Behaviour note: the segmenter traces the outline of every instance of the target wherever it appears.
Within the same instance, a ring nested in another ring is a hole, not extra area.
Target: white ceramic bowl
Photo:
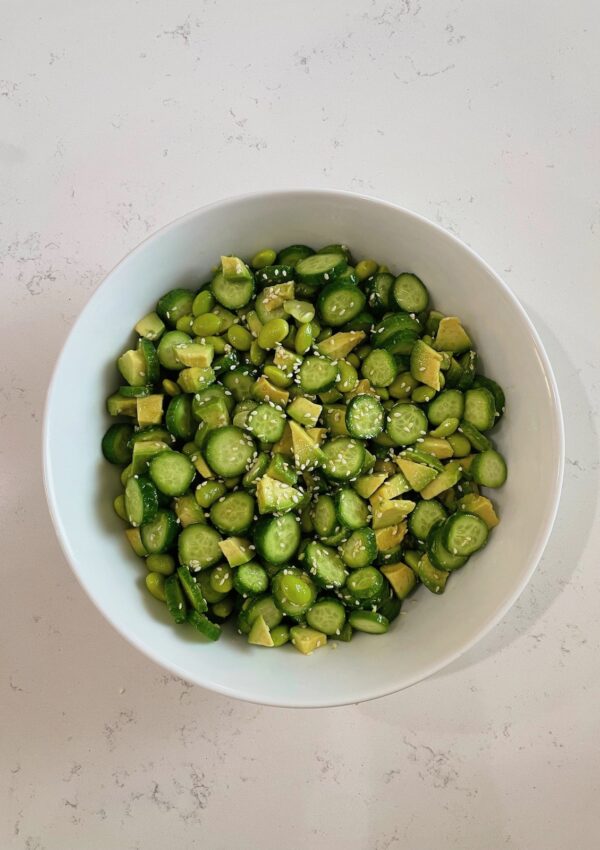
[[[229,696],[266,704],[301,707],[329,706],[371,699],[405,688],[441,669],[480,639],[512,605],[533,573],[550,533],[558,504],[563,468],[563,429],[559,398],[549,362],[536,331],[512,292],[476,254],[441,228],[415,214],[383,201],[338,191],[300,190],[253,194],[214,203],[177,220],[141,244],[110,273],[91,298],[68,337],[57,364],[47,399],[44,436],[45,479],[49,506],[61,545],[78,579],[101,612],[124,637],[159,664],[187,680]],[[385,636],[356,636],[352,643],[326,647],[307,658],[289,647],[274,652],[250,646],[231,630],[216,644],[203,643],[185,628],[173,628],[163,607],[150,598],[143,585],[144,568],[125,542],[121,523],[112,512],[112,500],[119,490],[117,473],[102,460],[99,443],[108,423],[103,400],[116,384],[115,358],[132,339],[132,326],[168,288],[204,282],[220,254],[231,251],[248,256],[266,245],[280,248],[293,242],[318,246],[335,241],[349,244],[356,257],[373,256],[393,269],[413,271],[427,283],[439,310],[461,316],[475,341],[487,372],[507,390],[507,412],[493,437],[510,465],[506,486],[494,494],[502,520],[486,549],[453,576],[443,597],[419,590]]]

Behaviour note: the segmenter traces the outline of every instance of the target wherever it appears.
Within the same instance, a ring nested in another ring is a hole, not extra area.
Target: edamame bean
[[[196,296],[192,305],[192,312],[195,317],[204,314],[209,313],[215,305],[215,298],[209,290],[201,290]]]
[[[220,619],[225,619],[230,616],[234,609],[235,605],[235,597],[232,595],[212,605],[212,614]]]
[[[453,417],[449,417],[442,421],[439,426],[430,432],[430,436],[438,438],[446,438],[454,433],[457,429],[460,423],[460,419]]]
[[[345,360],[338,360],[338,367],[340,378],[336,386],[339,391],[343,393],[352,391],[356,386],[359,380],[357,371],[355,367]]]
[[[377,270],[378,273],[389,273],[389,271],[390,271],[388,266],[384,264],[380,265]]]
[[[280,624],[270,629],[270,632],[274,647],[282,646],[290,640],[290,631],[288,626],[284,624]]]
[[[321,342],[333,335],[333,329],[331,328],[324,328],[319,334],[317,338],[317,342]]]
[[[191,334],[194,320],[194,316],[190,313],[179,318],[176,322],[176,329],[183,332]]]
[[[384,387],[376,387],[373,388],[375,392],[382,401],[389,400],[390,396],[388,389]]]
[[[228,344],[227,340],[223,337],[213,336],[208,336],[206,337],[196,337],[194,341],[199,342],[201,341],[207,344],[212,345],[214,350],[215,354],[223,354],[226,352]]]
[[[255,254],[251,261],[251,264],[254,269],[258,270],[274,264],[277,256],[276,252],[271,249],[264,249]]]
[[[149,571],[166,576],[173,574],[176,568],[175,559],[170,554],[153,554],[146,557],[146,566]]]
[[[309,322],[300,327],[297,332],[295,342],[295,352],[301,355],[306,353],[310,349],[314,342],[316,337],[316,333],[315,322]]]
[[[425,403],[430,401],[436,394],[435,390],[427,386],[423,385],[419,385],[412,391],[411,398],[415,403]]]
[[[444,439],[428,436],[426,436],[418,445],[419,449],[441,459],[446,459],[453,456],[453,451],[452,447],[448,441]]]
[[[195,493],[195,497],[198,504],[204,508],[208,508],[222,496],[226,493],[227,489],[225,485],[220,481],[206,480],[197,486]]]
[[[468,439],[459,433],[454,433],[447,437],[447,441],[453,449],[453,457],[458,458],[467,457],[471,451],[471,445]]]
[[[371,277],[378,269],[378,263],[371,259],[365,259],[358,262],[355,268],[355,272],[359,282]]]
[[[241,477],[237,476],[238,477],[224,478],[223,482],[228,490],[233,490],[239,485],[241,481]]]
[[[393,383],[388,388],[391,397],[399,400],[403,400],[409,398],[411,394],[419,385],[418,381],[414,379],[410,371],[406,371],[399,374]]]
[[[119,518],[127,522],[129,522],[128,514],[125,508],[124,496],[125,495],[121,494],[114,499],[113,503],[113,507],[115,512]]]
[[[147,574],[145,581],[147,589],[153,597],[160,601],[165,602],[166,598],[164,589],[165,577],[163,574],[156,572],[151,572]]]
[[[165,378],[162,382],[162,388],[164,393],[172,397],[180,394],[181,390],[177,384],[173,381]]]
[[[315,316],[315,307],[309,302],[292,299],[284,302],[283,307],[284,311],[298,321],[299,323],[304,324],[313,320]]]
[[[196,317],[193,323],[193,331],[197,336],[204,337],[217,334],[221,330],[222,324],[221,318],[217,315],[213,313],[207,313]]]
[[[250,350],[253,340],[251,333],[241,326],[237,324],[232,324],[227,332],[227,338],[230,344],[236,349],[240,351],[246,352]]]
[[[371,352],[371,346],[365,344],[356,349],[356,354],[362,362]]]
[[[271,383],[280,388],[287,388],[293,383],[293,379],[286,374],[282,369],[273,365],[268,365],[263,368],[263,373]]]
[[[265,361],[266,357],[266,353],[260,346],[257,340],[253,340],[250,347],[249,358],[252,365],[257,366],[261,366]]]
[[[268,350],[275,348],[277,344],[283,341],[288,335],[290,328],[288,322],[284,319],[270,319],[263,327],[258,337],[258,342],[261,348]]]
[[[229,593],[233,588],[232,568],[224,565],[219,565],[212,570],[210,576],[210,584],[215,592]]]
[[[347,356],[347,362],[351,365],[356,369],[360,368],[361,363],[360,358],[353,352]]]
[[[247,313],[246,318],[246,322],[250,331],[255,339],[259,334],[262,329],[263,325],[255,311],[253,309]]]

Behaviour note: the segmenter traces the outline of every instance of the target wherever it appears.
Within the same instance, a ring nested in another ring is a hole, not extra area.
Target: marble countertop
[[[0,36],[0,258],[3,305],[1,316],[0,491],[3,571],[0,846],[5,850],[204,848],[218,850],[299,848],[361,850],[501,850],[593,850],[600,834],[600,592],[598,498],[600,182],[600,12],[596,3],[381,0],[235,2],[231,0],[107,0],[95,3],[7,1]],[[372,703],[337,709],[301,711],[257,707],[213,695],[165,673],[119,638],[85,597],[59,550],[48,518],[41,479],[40,434],[44,396],[54,360],[76,315],[107,271],[148,233],[188,210],[231,193],[292,185],[346,188],[396,201],[433,219],[476,248],[506,279],[528,310],[553,361],[566,415],[567,467],[560,513],[543,561],[515,607],[485,640],[445,671],[410,690]]]

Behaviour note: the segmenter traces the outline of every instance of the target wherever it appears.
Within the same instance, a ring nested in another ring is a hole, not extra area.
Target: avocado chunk
[[[292,644],[303,654],[307,655],[311,653],[316,649],[327,644],[327,636],[323,633],[308,627],[294,626],[290,629],[291,640]]]
[[[292,437],[292,433],[288,422],[287,423],[282,437],[278,442],[273,445],[272,450],[273,452],[278,453],[288,458],[293,458]]]
[[[191,455],[190,459],[199,474],[205,479],[211,479],[215,477],[214,472],[210,468],[199,451]]]
[[[399,524],[375,530],[376,543],[378,551],[384,555],[389,552],[391,552],[399,546],[407,533],[407,522],[403,521]]]
[[[344,359],[359,344],[365,339],[366,334],[362,331],[337,332],[320,343],[317,347],[320,353],[334,360]]]
[[[455,354],[462,353],[472,348],[472,342],[458,318],[450,316],[441,319],[438,326],[433,346],[438,351],[443,351]]]
[[[416,577],[414,571],[407,565],[402,562],[385,565],[381,567],[381,571],[386,577],[390,583],[397,597],[402,600],[408,596],[414,588],[416,584]]]
[[[417,340],[412,350],[410,357],[410,369],[412,377],[422,383],[437,391],[441,389],[440,372],[443,359],[441,354],[421,340]]]
[[[174,348],[175,356],[179,363],[187,367],[200,367],[205,368],[211,366],[214,355],[214,346],[207,344],[195,342],[192,343],[179,345]]]
[[[309,436],[303,428],[295,422],[290,422],[290,427],[292,438],[292,445],[294,458],[296,467],[303,470],[313,468],[321,463],[325,460],[325,456],[323,452]]]
[[[268,313],[274,313],[278,310],[282,311],[282,307],[285,301],[294,299],[295,291],[295,286],[293,281],[288,283],[278,284],[266,287],[261,294],[261,301],[263,309]]]
[[[139,336],[150,341],[155,341],[159,339],[165,330],[165,325],[157,313],[153,312],[141,318],[135,326],[135,330]]]
[[[303,397],[297,397],[292,402],[287,409],[287,414],[299,424],[310,427],[315,427],[323,408],[319,405]]]
[[[190,367],[180,370],[178,377],[177,382],[183,391],[189,393],[196,393],[200,391],[213,383],[216,379],[215,373],[211,367]]]
[[[231,568],[239,566],[252,560],[253,554],[250,541],[240,537],[230,537],[218,542],[219,547]]]
[[[360,476],[352,485],[356,492],[363,498],[369,498],[378,490],[385,481],[388,476],[384,473],[373,473]]]
[[[283,482],[265,475],[257,481],[256,491],[259,513],[262,514],[280,512],[285,512],[296,508],[302,499],[302,494],[295,488]]]
[[[243,261],[239,258],[231,256],[221,256],[221,266],[224,279],[229,282],[240,283],[253,280],[253,276],[250,270]]]
[[[432,482],[422,489],[420,494],[422,498],[428,500],[436,497],[446,490],[457,484],[461,477],[462,473],[462,463],[464,459],[460,461],[451,461],[446,464],[443,472],[440,472]]]
[[[482,518],[490,530],[498,525],[500,521],[495,511],[494,506],[490,499],[484,496],[473,493],[463,496],[458,502],[458,509],[477,515]]]
[[[161,423],[163,414],[163,394],[154,394],[143,397],[136,398],[137,406],[137,414],[138,424],[142,427],[150,425],[157,425]]]
[[[195,498],[192,494],[189,493],[174,499],[174,509],[183,529],[189,525],[200,523],[206,523],[206,519],[204,514],[204,510],[200,507]]]
[[[420,492],[437,477],[437,471],[431,467],[424,464],[415,462],[407,458],[399,457],[397,463],[410,485],[410,488],[417,492]]]
[[[324,410],[324,417],[326,428],[330,431],[332,436],[349,436],[345,421],[346,407],[341,405],[328,405]]]
[[[263,616],[259,614],[252,624],[248,637],[248,642],[254,645],[268,647],[272,647],[275,645],[271,635],[270,630]]]
[[[293,486],[297,483],[298,475],[295,469],[289,465],[282,454],[277,453],[273,453],[265,474],[287,485]]]
[[[131,386],[144,386],[147,382],[147,365],[146,360],[141,350],[137,349],[133,349],[127,351],[117,359],[117,366],[119,371],[127,383]]]
[[[294,352],[289,351],[280,344],[278,344],[275,349],[273,360],[273,364],[284,371],[290,378],[294,371],[299,368],[302,362],[302,357]]]
[[[268,379],[261,375],[255,383],[252,390],[253,397],[257,400],[262,401],[271,401],[285,408],[289,400],[289,392],[273,385]]]
[[[328,433],[326,428],[317,427],[307,428],[307,433],[314,442],[319,446],[327,439]]]
[[[446,571],[440,570],[433,566],[427,554],[423,554],[416,565],[415,570],[421,581],[427,589],[436,594],[440,594],[444,592],[445,586],[450,573]]]
[[[132,474],[137,475],[146,473],[149,461],[154,457],[164,451],[171,451],[168,444],[159,440],[145,440],[136,442],[133,444],[132,463]]]
[[[230,422],[230,417],[227,405],[223,398],[216,398],[201,405],[196,415],[207,425],[212,429],[227,426]]]
[[[107,400],[107,411],[112,416],[126,416],[137,417],[137,398],[125,398],[118,393],[110,396]]]
[[[387,480],[371,497],[371,503],[373,507],[385,500],[395,499],[404,493],[412,489],[404,474],[400,472]]]
[[[379,503],[373,512],[372,526],[374,530],[385,528],[399,524],[415,507],[415,502],[409,500],[395,499],[391,500],[387,499]]]
[[[370,384],[369,380],[365,379],[360,379],[356,385],[353,390],[345,394],[346,399],[349,400],[353,398],[358,395],[364,394],[368,394],[377,397],[379,397],[377,393]]]

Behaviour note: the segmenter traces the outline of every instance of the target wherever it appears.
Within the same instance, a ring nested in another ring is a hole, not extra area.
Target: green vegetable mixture
[[[484,546],[498,519],[492,503],[479,487],[499,488],[506,480],[506,463],[488,436],[506,409],[504,393],[497,383],[479,373],[473,342],[458,318],[432,310],[428,289],[414,273],[396,275],[369,258],[355,264],[346,245],[330,245],[316,252],[302,244],[280,250],[263,249],[249,261],[224,255],[210,282],[198,291],[169,290],[135,327],[139,342],[116,361],[124,383],[107,401],[108,413],[117,418],[102,440],[106,460],[121,467],[122,492],[113,503],[134,552],[146,561],[148,592],[165,604],[175,624],[187,623],[211,641],[219,638],[223,621],[230,619],[251,644],[274,648],[290,642],[307,655],[331,638],[349,642],[355,631],[384,634],[398,615],[403,601],[421,584],[433,594],[442,594],[452,573]]]

